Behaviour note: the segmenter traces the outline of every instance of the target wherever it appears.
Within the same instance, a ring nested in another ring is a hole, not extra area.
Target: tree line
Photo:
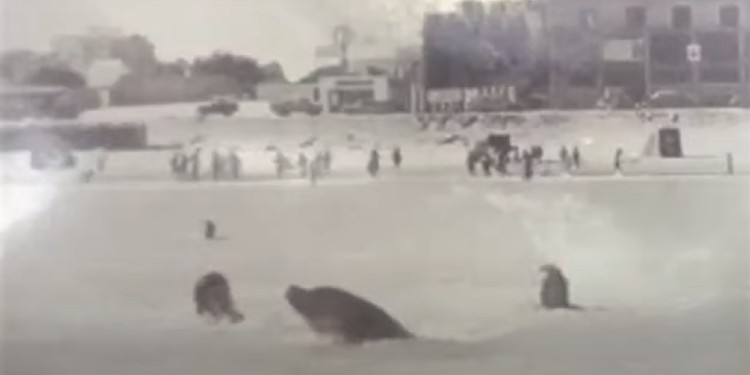
[[[168,102],[205,100],[215,95],[239,95],[251,98],[255,96],[255,88],[260,82],[275,81],[285,82],[286,78],[282,66],[276,62],[264,65],[252,57],[224,51],[216,51],[189,61],[185,59],[170,61],[159,61],[154,44],[144,36],[135,34],[122,36],[78,36],[74,41],[77,47],[75,56],[65,55],[59,48],[45,54],[28,50],[10,50],[0,53],[0,78],[4,84],[42,86],[60,86],[78,90],[87,89],[86,70],[99,59],[106,58],[119,60],[128,70],[112,87],[112,105],[151,104]]]

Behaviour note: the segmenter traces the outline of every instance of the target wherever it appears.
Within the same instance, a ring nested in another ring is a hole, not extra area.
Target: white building
[[[337,112],[350,108],[360,108],[373,103],[386,103],[392,98],[391,89],[388,76],[380,76],[360,74],[353,74],[351,75],[321,77],[318,82],[319,98],[319,102],[323,107],[324,112]]]

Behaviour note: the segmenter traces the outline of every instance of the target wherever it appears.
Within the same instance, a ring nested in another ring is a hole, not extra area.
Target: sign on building
[[[696,63],[701,61],[702,55],[701,47],[700,45],[695,43],[690,43],[692,44],[687,45],[687,59],[689,62]]]

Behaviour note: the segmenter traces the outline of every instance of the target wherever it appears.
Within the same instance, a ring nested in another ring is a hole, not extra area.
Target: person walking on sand
[[[580,169],[581,162],[580,158],[580,154],[579,150],[577,146],[574,146],[572,153],[572,160],[576,170]]]
[[[277,151],[276,156],[274,159],[274,163],[276,168],[276,172],[277,178],[282,178],[287,165],[288,161],[282,152],[280,151],[281,150]]]
[[[529,180],[533,177],[534,172],[533,170],[534,162],[534,158],[529,151],[525,150],[524,149],[522,156],[523,163],[524,169],[524,179]]]
[[[307,177],[308,171],[308,158],[304,152],[300,152],[298,156],[298,162],[297,162],[300,173],[300,177],[303,178]]]
[[[218,150],[213,150],[211,157],[211,166],[212,178],[217,181],[221,176],[223,172],[223,159]]]
[[[322,155],[322,165],[320,166],[322,170],[321,172],[324,171],[327,173],[330,172],[332,165],[332,153],[330,149],[326,148]]]
[[[570,165],[569,161],[570,157],[567,148],[563,145],[561,148],[559,153],[560,161],[562,165],[564,170],[568,170]]]
[[[242,162],[237,153],[235,149],[232,149],[228,155],[230,172],[233,179],[239,179],[241,174]]]
[[[400,168],[400,167],[402,160],[402,154],[400,148],[401,147],[395,147],[392,153],[392,157],[393,163],[396,168]]]
[[[325,155],[322,153],[317,153],[313,159],[309,166],[309,176],[311,185],[316,185],[318,180],[322,174],[324,170],[325,166]]]
[[[369,173],[372,177],[376,177],[379,171],[379,154],[377,150],[373,149],[370,154],[370,157],[368,162],[367,169]]]
[[[196,149],[191,156],[190,161],[191,172],[191,176],[193,180],[200,180],[200,172],[201,162],[200,158],[201,148],[196,148]]]
[[[614,159],[614,169],[615,173],[620,173],[621,171],[621,164],[622,160],[623,152],[622,148],[618,148],[616,151]]]
[[[492,175],[491,171],[493,163],[493,159],[491,154],[490,154],[489,150],[484,150],[482,153],[480,162],[484,173],[488,177]]]

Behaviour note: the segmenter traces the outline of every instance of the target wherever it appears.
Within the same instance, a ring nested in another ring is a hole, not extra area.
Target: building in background
[[[321,106],[326,113],[381,113],[410,111],[416,111],[422,102],[423,85],[419,82],[421,54],[420,48],[415,46],[397,46],[370,38],[356,39],[348,46],[345,60],[340,46],[333,44],[319,47],[315,49],[316,70],[298,83],[262,83],[257,87],[258,99],[274,103],[306,100]]]
[[[632,103],[648,101],[654,94],[668,90],[681,93],[704,105],[724,105],[750,101],[750,2],[743,0],[665,0],[661,1],[635,0],[522,0],[489,2],[463,1],[454,12],[429,14],[425,16],[423,31],[424,81],[428,107],[467,111],[473,102],[494,102],[504,109],[509,100],[543,97],[546,105],[563,108],[593,108],[605,96],[614,92],[620,93]]]
[[[496,100],[499,109],[509,104],[507,92],[521,91],[525,93],[548,90],[547,69],[544,65],[545,49],[541,12],[536,3],[517,1],[498,1],[490,3],[475,1],[462,1],[454,11],[445,13],[432,13],[425,16],[423,30],[424,83],[427,90],[427,108],[435,109],[465,110],[474,101]],[[480,93],[469,98],[463,92],[467,90]]]
[[[748,53],[750,2],[743,0],[664,0],[660,1],[628,0],[597,1],[593,0],[549,0],[543,6],[546,32],[549,40],[549,57],[551,64],[550,94],[554,105],[560,107],[588,107],[608,88],[620,88],[635,102],[647,101],[655,92],[673,90],[693,97],[702,104],[727,105],[734,97],[747,102],[749,94],[748,67],[750,59]]]

